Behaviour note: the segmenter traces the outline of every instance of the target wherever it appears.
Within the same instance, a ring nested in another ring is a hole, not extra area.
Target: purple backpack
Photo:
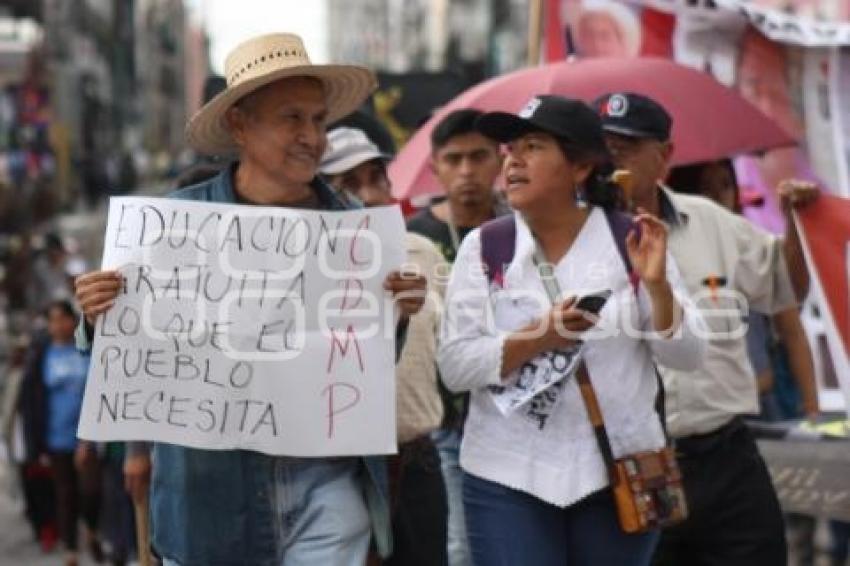
[[[481,248],[481,258],[485,267],[488,283],[503,284],[504,270],[512,262],[515,252],[516,228],[516,221],[512,213],[489,221],[482,225],[480,232]],[[637,295],[639,279],[633,269],[626,250],[626,237],[631,230],[636,227],[632,219],[628,214],[614,210],[605,210],[605,216],[614,237],[618,251],[623,263],[634,291]]]

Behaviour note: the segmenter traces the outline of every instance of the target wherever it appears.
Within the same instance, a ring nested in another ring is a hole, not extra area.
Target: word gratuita
[[[266,270],[242,272],[238,275],[229,275],[212,269],[204,265],[190,265],[176,266],[170,269],[166,278],[153,278],[153,267],[146,265],[137,265],[125,276],[123,293],[147,294],[154,301],[165,298],[195,301],[202,299],[209,303],[219,303],[235,292],[236,297],[235,304],[240,308],[248,297],[262,307],[267,299],[275,300],[276,308],[280,309],[289,301],[304,302],[306,283],[303,271],[290,278],[275,277],[275,271]]]

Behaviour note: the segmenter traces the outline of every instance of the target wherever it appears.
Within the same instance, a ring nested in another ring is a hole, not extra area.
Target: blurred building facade
[[[378,71],[380,87],[372,99],[373,113],[388,130],[397,146],[401,146],[431,113],[466,88],[485,79],[523,66],[526,59],[527,0],[359,0],[355,2],[343,0],[327,0],[329,55],[331,60],[363,65]]]
[[[472,82],[522,66],[525,60],[525,44],[528,4],[526,0],[367,0],[355,2],[343,0],[328,0],[329,53],[332,59],[367,65],[378,70],[394,73],[451,71],[462,74]],[[359,30],[355,35],[349,32],[353,29]]]
[[[53,202],[60,208],[74,205],[81,194],[93,205],[102,195],[129,190],[146,177],[146,172],[163,166],[183,151],[183,128],[188,114],[198,107],[204,80],[208,70],[208,40],[200,24],[192,19],[182,0],[3,0],[0,4],[0,89],[13,89],[25,79],[46,93],[50,145],[56,160]],[[38,30],[37,39],[25,45],[4,40],[3,30],[20,28],[24,24]]]
[[[183,129],[186,117],[186,35],[186,11],[181,0],[136,0],[137,25],[136,58],[138,62],[137,78],[139,82],[138,110],[142,125],[143,146],[149,151],[179,152],[183,145]]]
[[[107,196],[153,185],[180,167],[184,149],[184,127],[187,116],[199,106],[208,69],[208,39],[201,25],[181,0],[0,0],[0,309],[5,302],[11,311],[26,310],[31,258],[39,256],[37,235],[56,230],[87,247],[88,231],[100,236],[103,228],[85,211],[104,202]]]

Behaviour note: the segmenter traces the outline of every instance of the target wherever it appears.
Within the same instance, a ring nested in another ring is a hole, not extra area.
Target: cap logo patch
[[[538,98],[533,98],[528,102],[518,115],[521,118],[526,119],[531,118],[537,109],[542,103],[542,100]]]
[[[622,117],[627,114],[629,105],[626,96],[619,94],[615,94],[609,98],[607,106],[607,115],[614,117]]]

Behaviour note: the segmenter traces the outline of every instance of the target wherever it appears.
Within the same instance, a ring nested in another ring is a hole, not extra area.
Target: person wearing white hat
[[[393,554],[385,566],[448,566],[447,539],[448,506],[446,490],[440,467],[440,458],[430,434],[440,427],[443,417],[443,406],[437,383],[436,358],[436,337],[444,287],[441,269],[446,266],[442,254],[429,239],[409,231],[405,240],[410,268],[425,275],[428,280],[429,297],[423,308],[410,319],[405,346],[396,368],[396,382],[398,455],[389,459],[390,485],[395,487],[392,491]],[[329,144],[319,168],[321,175],[345,198],[355,198],[368,207],[392,204],[391,187],[386,166],[391,156],[381,152],[362,130],[340,126],[328,133]]]
[[[379,553],[388,555],[391,547],[384,461],[379,458],[287,458],[240,450],[207,451],[157,443],[152,450],[153,471],[150,496],[152,547],[166,565],[195,566],[210,565],[361,566],[366,559],[372,533]],[[300,37],[283,33],[260,36],[238,45],[224,62],[227,87],[199,110],[188,123],[187,140],[198,153],[236,155],[237,159],[213,178],[169,195],[179,199],[330,210],[351,208],[315,175],[326,144],[326,124],[353,112],[377,86],[374,74],[367,69],[351,66],[311,64]],[[85,315],[85,323],[77,331],[78,346],[89,347],[94,320],[112,306],[121,282],[118,271],[96,271],[78,277],[75,292]],[[393,272],[383,286],[395,295],[402,314],[409,316],[422,308],[425,284],[424,277],[405,277]],[[144,490],[146,453],[126,465],[138,472],[127,478],[137,498]]]
[[[372,142],[363,130],[347,127],[338,127],[328,132],[328,145],[319,167],[319,171],[327,182],[335,189],[342,198],[355,197],[366,206],[376,206],[389,204],[393,202],[390,192],[390,182],[387,172],[387,163],[391,160],[391,156],[381,151],[376,144]]]

